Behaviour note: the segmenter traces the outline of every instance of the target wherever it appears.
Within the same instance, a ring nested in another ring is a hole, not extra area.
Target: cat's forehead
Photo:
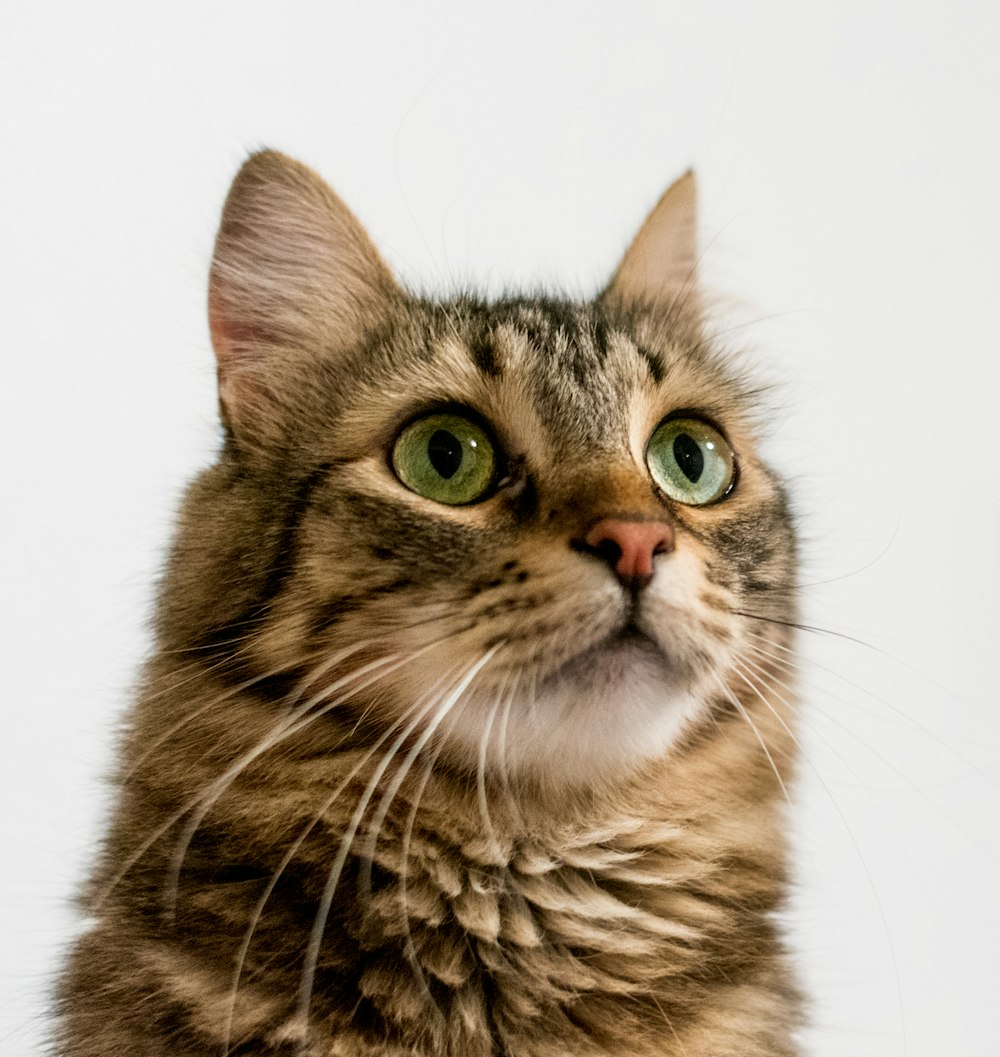
[[[600,453],[627,447],[636,428],[645,429],[670,412],[693,408],[723,420],[738,411],[741,402],[738,387],[693,339],[691,330],[656,318],[613,315],[597,304],[534,299],[489,305],[463,302],[418,306],[380,350],[383,372],[366,379],[365,391],[339,424],[348,437],[370,436],[371,427],[385,430],[438,405],[470,406],[500,432],[516,428],[521,442],[535,449]]]

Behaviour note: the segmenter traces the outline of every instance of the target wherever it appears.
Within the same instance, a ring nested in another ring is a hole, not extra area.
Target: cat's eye
[[[497,458],[493,443],[484,428],[473,420],[453,412],[438,412],[416,420],[408,425],[395,440],[391,455],[392,467],[401,482],[417,494],[443,504],[454,505],[468,504],[484,497],[493,486],[497,471]]]
[[[688,505],[704,505],[722,498],[732,486],[735,474],[734,455],[728,443],[717,430],[704,421],[694,418],[667,419],[657,427],[650,440],[646,455],[648,467],[655,481],[669,498]]]

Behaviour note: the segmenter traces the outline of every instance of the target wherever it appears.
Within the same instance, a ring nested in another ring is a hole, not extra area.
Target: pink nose
[[[653,578],[653,555],[670,552],[674,545],[674,535],[671,526],[662,522],[603,519],[592,526],[584,538],[586,548],[605,560],[610,566],[621,583],[631,590],[638,590],[646,586]]]

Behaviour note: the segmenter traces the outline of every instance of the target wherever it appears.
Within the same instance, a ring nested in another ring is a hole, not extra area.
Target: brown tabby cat
[[[799,1005],[775,922],[785,887],[784,797],[795,745],[784,677],[794,614],[794,540],[782,487],[754,449],[754,393],[714,348],[695,299],[695,180],[688,174],[672,186],[645,223],[606,290],[590,304],[545,298],[421,300],[400,289],[352,214],[315,174],[280,154],[263,151],[242,167],[226,203],[210,278],[210,318],[226,437],[219,461],[192,485],[163,583],[155,650],[124,736],[118,805],[88,896],[93,925],[77,945],[62,984],[58,1050],[67,1057],[306,1057],[773,1057],[794,1054]]]

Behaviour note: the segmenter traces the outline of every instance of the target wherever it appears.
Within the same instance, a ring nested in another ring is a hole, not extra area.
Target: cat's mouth
[[[566,662],[545,681],[576,684],[615,683],[634,675],[645,673],[661,679],[671,674],[672,668],[662,647],[634,621],[630,619],[599,642],[588,647]]]
[[[645,657],[665,663],[666,659],[663,649],[652,637],[642,630],[634,620],[630,619],[622,627],[608,635],[605,639],[587,652],[595,661],[619,659],[626,664],[629,658],[641,658]]]
[[[634,620],[630,619],[618,630],[612,633],[599,645],[598,649],[612,648],[625,645],[647,645],[660,653],[659,645],[636,624]]]

